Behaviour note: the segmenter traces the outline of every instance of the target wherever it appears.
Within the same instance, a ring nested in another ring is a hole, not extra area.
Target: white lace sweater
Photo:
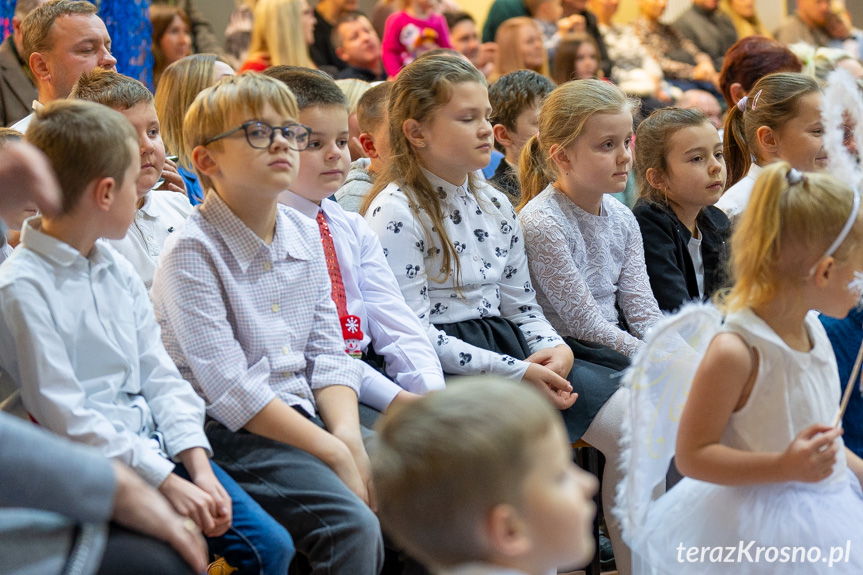
[[[645,265],[643,244],[638,224],[630,210],[609,195],[604,196],[600,215],[589,214],[572,202],[566,195],[550,185],[521,211],[519,218],[524,234],[531,278],[537,293],[537,299],[547,318],[560,334],[603,344],[629,356],[639,349],[646,331],[663,316],[651,290]],[[620,306],[629,325],[630,334],[619,329],[616,304]]]

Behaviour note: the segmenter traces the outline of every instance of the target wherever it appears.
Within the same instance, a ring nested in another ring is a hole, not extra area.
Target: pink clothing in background
[[[405,11],[399,11],[392,14],[387,18],[382,43],[382,59],[386,73],[392,77],[396,76],[401,69],[423,53],[438,48],[452,49],[449,37],[449,31],[444,17],[440,14],[431,14],[428,19],[419,19],[412,16]]]

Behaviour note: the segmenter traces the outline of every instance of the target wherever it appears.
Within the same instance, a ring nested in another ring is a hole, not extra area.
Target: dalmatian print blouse
[[[505,195],[484,182],[479,182],[471,193],[468,189],[468,181],[457,187],[426,171],[426,175],[437,190],[441,201],[446,230],[460,258],[462,295],[456,292],[453,274],[443,283],[435,282],[441,268],[440,240],[424,212],[415,210],[407,196],[397,185],[392,183],[377,196],[365,216],[371,228],[377,233],[407,303],[416,312],[440,358],[444,371],[453,374],[492,374],[515,380],[522,379],[528,363],[468,344],[437,329],[433,325],[489,317],[501,316],[512,321],[521,328],[532,353],[544,348],[558,345],[564,342],[543,315],[530,279],[522,233],[512,206]]]

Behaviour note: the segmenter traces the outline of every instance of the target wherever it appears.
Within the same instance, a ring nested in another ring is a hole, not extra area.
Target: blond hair
[[[404,122],[411,118],[420,123],[431,121],[435,113],[450,100],[454,86],[461,83],[474,82],[487,87],[485,77],[473,65],[462,58],[445,53],[435,54],[426,54],[401,70],[389,94],[390,160],[384,175],[379,176],[360,209],[360,213],[364,214],[373,201],[389,182],[396,182],[408,197],[413,210],[418,215],[423,211],[428,217],[434,230],[424,229],[428,244],[435,244],[433,233],[440,242],[442,262],[439,276],[429,278],[437,282],[445,282],[454,271],[456,287],[460,282],[460,263],[458,255],[446,231],[438,193],[433,188],[424,174],[422,165],[416,152],[403,131]],[[468,174],[468,186],[472,191],[476,184],[473,174]]]
[[[358,104],[363,95],[372,87],[369,83],[358,79],[340,79],[335,81],[339,88],[343,92],[348,103],[348,111],[349,115],[357,113]]]
[[[215,54],[196,54],[184,58],[168,66],[163,73],[155,94],[155,105],[162,132],[163,141],[168,155],[178,155],[178,164],[188,170],[192,169],[191,156],[187,155],[183,125],[185,115],[194,100],[201,91],[214,83],[214,70],[216,61],[227,62]]]
[[[75,100],[57,100],[37,111],[26,133],[26,139],[46,154],[61,186],[61,212],[66,215],[75,209],[86,189],[94,180],[107,177],[113,178],[119,188],[123,184],[126,171],[132,162],[137,163],[138,138],[135,129],[121,113],[97,103]],[[134,155],[130,148],[130,143],[135,149]]]
[[[823,253],[837,237],[851,214],[854,192],[845,184],[827,173],[805,173],[799,183],[789,183],[790,163],[779,161],[766,167],[756,182],[749,202],[738,223],[731,241],[731,272],[735,283],[731,289],[720,294],[719,302],[727,312],[765,304],[775,296],[780,283],[801,281],[816,262],[813,258]],[[833,255],[837,260],[842,261],[853,251],[859,249],[863,236],[863,213],[858,213],[857,223]]]
[[[765,161],[758,144],[757,132],[760,127],[765,126],[776,131],[799,113],[798,105],[801,98],[809,94],[819,92],[820,88],[814,79],[799,73],[776,73],[762,77],[750,90],[742,111],[739,105],[730,106],[726,119],[723,141],[724,153],[728,171],[727,188],[732,186],[743,178],[750,168],[753,155],[759,165]]]
[[[522,383],[476,378],[469,378],[384,415],[377,426],[379,446],[372,454],[372,471],[378,499],[378,515],[385,530],[414,557],[435,568],[486,560],[488,552],[480,535],[484,520],[495,506],[502,504],[520,505],[526,478],[535,464],[534,445],[559,424],[560,416],[538,393]]]
[[[674,133],[686,127],[700,126],[710,122],[702,111],[694,108],[663,108],[655,111],[639,125],[636,134],[637,147],[636,145],[634,167],[639,197],[657,203],[668,204],[668,199],[663,191],[652,186],[647,178],[647,172],[652,169],[661,174],[668,175],[669,171],[667,162],[669,150]]]
[[[187,112],[183,125],[185,136],[185,155],[191,159],[193,149],[244,120],[261,115],[265,106],[270,105],[276,113],[296,121],[298,114],[297,102],[292,92],[281,81],[259,74],[251,73],[238,76],[226,76],[213,86],[205,89],[197,96]],[[206,190],[213,187],[211,179],[196,170],[203,189]],[[215,149],[221,150],[222,142],[218,141],[208,144]]]
[[[314,68],[302,30],[302,0],[259,0],[254,10],[254,21],[250,49],[251,54],[265,53],[269,55],[271,65],[287,65]]]
[[[625,111],[634,112],[637,108],[637,102],[628,98],[617,86],[601,80],[589,79],[565,83],[557,88],[544,100],[539,117],[539,134],[531,137],[522,149],[519,165],[519,172],[521,184],[521,201],[516,210],[521,210],[525,205],[558,177],[551,158],[550,148],[555,145],[562,148],[568,148],[582,133],[588,120],[596,114],[615,114]]]
[[[520,34],[523,27],[531,27],[535,29],[542,39],[542,34],[536,22],[531,17],[514,17],[504,21],[499,27],[495,35],[495,43],[499,46],[493,74],[488,80],[493,81],[506,74],[517,70],[528,69],[524,62],[523,56],[521,52],[521,45]],[[548,77],[550,72],[547,52],[543,46],[543,62],[538,69],[531,70]]]

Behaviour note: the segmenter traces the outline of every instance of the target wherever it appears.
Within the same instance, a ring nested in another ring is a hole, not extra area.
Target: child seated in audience
[[[386,74],[394,78],[401,69],[421,55],[437,48],[452,49],[446,19],[440,14],[436,0],[400,0],[401,10],[393,13],[387,18],[382,39],[382,59]]]
[[[154,190],[161,176],[165,161],[165,151],[153,96],[141,82],[113,71],[97,68],[91,72],[83,74],[73,89],[70,98],[95,102],[117,110],[131,122],[138,134],[141,169],[136,181],[138,198],[135,219],[122,240],[110,240],[113,247],[129,260],[149,290],[163,246],[169,235],[181,229],[193,209],[186,194],[170,191]]]
[[[346,98],[332,79],[312,71],[274,68],[264,73],[283,81],[297,97],[300,123],[310,130],[310,147],[303,152],[296,181],[278,197],[280,202],[295,209],[317,226],[326,258],[346,352],[360,361],[363,371],[359,402],[382,412],[392,403],[416,399],[417,395],[444,388],[443,374],[437,355],[415,315],[405,302],[376,235],[361,216],[345,210],[329,198],[342,184],[349,164],[348,145],[348,111]]]
[[[569,439],[551,405],[532,389],[517,383],[493,380],[461,382],[385,416],[378,427],[380,442],[372,457],[373,476],[379,491],[379,517],[398,544],[442,575],[544,575],[588,562],[594,548],[590,528],[596,505],[590,500],[598,488],[595,478],[573,465]]]
[[[543,99],[554,90],[555,84],[548,78],[531,70],[519,70],[500,77],[489,87],[488,95],[492,110],[489,120],[493,126],[495,148],[504,153],[504,159],[498,165],[489,182],[505,193],[512,204],[517,205],[521,200],[521,189],[518,172],[518,164],[523,145],[538,132],[538,118]]]
[[[317,225],[298,212],[278,204],[279,194],[294,184],[300,163],[300,153],[310,144],[308,128],[299,124],[296,99],[283,83],[258,73],[224,78],[198,96],[187,113],[184,126],[187,152],[207,193],[203,204],[190,217],[171,248],[163,255],[151,291],[166,348],[181,371],[205,399],[210,420],[205,428],[219,464],[294,536],[298,550],[307,557],[314,573],[378,574],[383,560],[383,546],[379,523],[370,506],[374,506],[369,463],[360,430],[357,401],[362,365],[346,354]]]
[[[552,78],[557,85],[573,80],[594,79],[602,77],[600,66],[601,61],[599,48],[593,37],[586,33],[567,34],[562,38],[553,59],[552,72]]]
[[[392,83],[384,82],[368,90],[359,101],[357,108],[357,120],[360,133],[359,142],[367,158],[362,158],[352,163],[344,183],[334,195],[342,209],[352,212],[358,212],[365,197],[372,188],[376,176],[384,171],[389,155],[388,97]]]
[[[182,377],[164,349],[146,290],[130,264],[101,238],[122,239],[134,218],[137,199],[136,183],[140,170],[138,134],[123,114],[94,103],[61,99],[38,111],[25,137],[48,156],[62,189],[62,209],[57,215],[32,218],[26,222],[20,248],[5,262],[0,278],[0,362],[20,390],[23,403],[33,420],[58,434],[98,447],[104,455],[127,463],[170,501],[177,512],[191,518],[207,537],[212,551],[241,573],[283,575],[294,552],[290,536],[208,457],[213,452],[203,430],[204,403]]]
[[[0,234],[0,265],[10,256],[20,240],[20,231],[23,225],[24,220],[39,213],[35,204],[28,204],[24,209],[17,212],[15,218],[10,218],[5,222],[9,227],[5,230],[5,234]],[[0,148],[5,142],[12,141],[17,141],[23,139],[23,134],[19,131],[4,127],[0,127]]]
[[[195,54],[182,59],[168,66],[164,72],[155,93],[155,104],[162,131],[166,152],[177,157],[178,172],[183,179],[189,200],[193,206],[202,203],[205,194],[192,165],[191,158],[187,156],[183,126],[185,114],[199,92],[215,83],[224,75],[234,75],[234,70],[220,57],[214,54]]]
[[[729,218],[733,224],[745,209],[756,181],[765,166],[777,160],[783,160],[799,171],[813,171],[823,169],[827,164],[827,155],[822,142],[823,127],[821,120],[821,91],[816,81],[806,75],[795,73],[776,73],[761,78],[737,104],[730,107],[726,118],[723,142],[728,175],[727,190],[716,204]]]
[[[714,206],[724,189],[726,173],[721,141],[716,128],[701,111],[694,109],[668,108],[656,111],[639,125],[636,136],[638,143],[635,165],[640,197],[632,210],[641,230],[647,271],[654,296],[663,311],[673,312],[688,301],[707,301],[725,283],[727,256],[726,241],[729,235],[730,222],[723,212]]]

